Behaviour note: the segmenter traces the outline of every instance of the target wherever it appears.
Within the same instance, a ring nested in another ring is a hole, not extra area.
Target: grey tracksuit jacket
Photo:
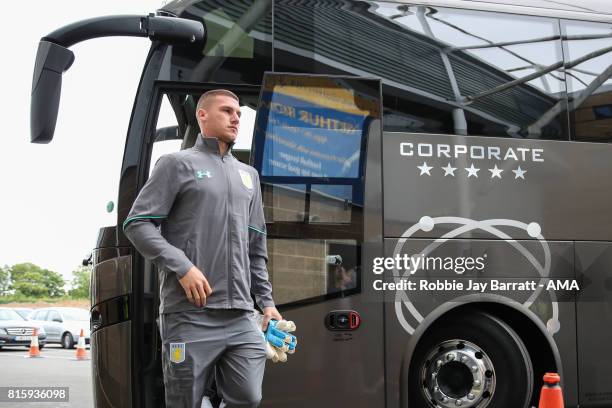
[[[124,232],[140,253],[155,264],[160,272],[160,314],[200,309],[188,301],[185,293],[178,280],[194,265],[202,271],[213,291],[206,304],[206,308],[253,310],[253,304],[250,293],[254,294],[259,307],[274,306],[266,265],[267,260],[266,233],[259,178],[255,169],[238,161],[229,151],[221,157],[216,138],[206,138],[199,135],[194,147],[162,156],[157,162],[150,178],[140,192],[123,226]]]

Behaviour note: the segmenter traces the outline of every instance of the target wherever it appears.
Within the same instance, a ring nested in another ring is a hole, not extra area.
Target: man
[[[252,292],[264,313],[264,331],[270,319],[283,319],[275,308],[266,267],[267,257],[265,227],[258,174],[253,168],[242,163],[232,156],[231,149],[237,136],[240,117],[240,108],[237,96],[228,90],[213,90],[202,95],[197,104],[196,117],[201,131],[193,148],[163,156],[159,159],[151,176],[139,194],[123,227],[126,235],[142,255],[156,264],[160,271],[160,331],[167,407],[199,407],[207,386],[215,379],[223,407],[258,407],[261,397],[261,387],[265,364],[265,340],[253,316]]]

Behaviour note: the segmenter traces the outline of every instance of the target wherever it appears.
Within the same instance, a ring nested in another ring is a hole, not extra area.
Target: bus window
[[[195,118],[195,107],[200,96],[205,90],[199,92],[168,92],[163,94],[159,108],[154,139],[151,150],[149,161],[148,176],[153,171],[155,163],[162,155],[192,147],[200,131]],[[239,160],[245,163],[249,162],[255,116],[254,106],[256,98],[256,87],[249,92],[243,93],[236,91],[241,99],[241,117],[238,135],[235,144],[232,149],[232,153]],[[250,102],[253,106],[245,104]]]
[[[511,14],[428,7],[387,2],[359,2],[345,8],[340,1],[277,0],[275,4],[274,47],[275,70],[281,72],[309,72],[321,74],[369,76],[381,78],[383,84],[384,130],[396,132],[434,133],[567,140],[566,88],[558,20],[550,18],[516,16]]]
[[[311,212],[316,218],[310,222],[335,223],[350,223],[351,219],[351,205],[353,194],[353,186],[347,185],[319,184],[321,185],[313,185],[310,198]]]
[[[269,273],[277,303],[286,304],[352,294],[360,291],[361,269],[361,248],[363,241],[363,199],[366,146],[370,123],[380,117],[379,81],[352,78],[272,74],[267,74],[264,78],[254,133],[253,164],[260,174],[268,236]]]
[[[275,302],[281,306],[300,301],[307,300],[325,299],[337,293],[350,294],[357,292],[361,274],[360,247],[355,240],[328,240],[268,238],[268,268],[271,281],[273,285]]]
[[[182,138],[179,133],[179,129],[177,119],[171,107],[167,96],[163,96],[156,125],[155,138],[152,148],[150,160],[149,177],[154,169],[154,165],[161,156],[173,152],[180,150],[182,142]]]
[[[290,184],[278,185],[266,184],[264,193],[277,197],[283,197],[282,203],[277,199],[278,205],[273,204],[264,208],[267,221],[286,221],[316,223],[351,223],[351,206],[353,194],[353,187],[349,185],[338,185],[328,184],[312,185],[309,194],[305,184]],[[307,197],[310,201],[310,209],[307,220],[304,219],[304,213]]]
[[[568,78],[568,91],[570,103],[570,122],[572,130],[572,139],[581,141],[602,142],[612,142],[612,49],[609,44],[612,36],[612,24],[604,23],[591,23],[572,21],[562,21],[562,28],[564,36],[565,58],[565,66]]]
[[[190,46],[174,47],[172,57],[172,79],[176,81],[261,84],[264,71],[272,70],[272,20],[271,16],[272,0],[261,0],[250,2],[235,0],[222,1],[224,2],[202,1],[192,2],[181,15],[182,17],[204,22],[207,38],[203,49]]]

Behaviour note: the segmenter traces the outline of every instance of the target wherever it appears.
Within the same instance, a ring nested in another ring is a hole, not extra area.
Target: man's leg
[[[205,389],[214,374],[214,364],[224,350],[225,338],[223,323],[214,314],[207,311],[196,312],[182,312],[160,315],[160,332],[162,339],[162,361],[164,377],[166,408],[200,408]]]
[[[218,390],[222,397],[221,408],[257,408],[262,397],[261,391],[266,359],[265,346],[265,340],[261,331],[252,317],[252,313],[239,311],[228,321],[226,351],[217,362],[217,382]]]

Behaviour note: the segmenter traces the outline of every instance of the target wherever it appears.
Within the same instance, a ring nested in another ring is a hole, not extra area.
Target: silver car
[[[0,310],[0,349],[5,346],[30,346],[31,338],[35,328],[38,328],[38,336],[39,348],[44,347],[47,337],[44,328],[38,324],[27,320],[11,309],[2,307]]]
[[[40,325],[45,329],[47,336],[46,343],[57,343],[61,344],[63,348],[73,348],[78,341],[81,329],[84,331],[85,343],[89,345],[90,339],[90,313],[87,309],[64,307],[53,307],[34,310],[29,317],[30,321]]]

